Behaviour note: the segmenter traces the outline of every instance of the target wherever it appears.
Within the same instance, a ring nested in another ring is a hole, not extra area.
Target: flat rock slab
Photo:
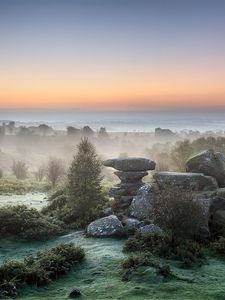
[[[204,176],[204,174],[200,173],[189,173],[169,172],[156,172],[153,176],[154,179],[160,188],[162,188],[168,186],[179,187],[183,189],[189,189],[197,191],[204,191],[216,190],[218,187],[217,181],[213,177],[209,176]]]
[[[87,234],[88,236],[99,237],[107,237],[116,236],[120,234],[123,229],[123,226],[120,220],[114,215],[109,215],[111,216],[104,217],[96,220],[89,224],[87,228]]]
[[[132,157],[130,158],[116,158],[107,160],[104,162],[104,166],[111,167],[120,171],[128,172],[133,171],[141,171],[154,170],[156,165],[157,164],[153,161],[145,158]]]

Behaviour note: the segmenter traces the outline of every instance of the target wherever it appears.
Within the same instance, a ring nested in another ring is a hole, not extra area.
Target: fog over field
[[[39,110],[35,111],[27,110],[4,110],[0,112],[0,124],[1,128],[0,145],[1,152],[0,159],[2,167],[6,172],[10,172],[13,160],[22,160],[28,165],[31,172],[34,172],[42,163],[46,163],[49,157],[58,157],[64,160],[68,167],[72,158],[76,151],[76,146],[80,141],[82,137],[88,137],[95,146],[100,156],[104,159],[112,157],[127,156],[140,156],[152,158],[158,158],[159,163],[164,159],[164,164],[170,164],[167,168],[174,169],[177,168],[163,158],[159,158],[166,153],[168,157],[178,141],[187,139],[192,141],[202,137],[223,137],[225,133],[225,122],[224,113],[219,111],[211,112],[184,112],[180,111],[158,112],[78,112],[65,110],[59,111],[55,110]],[[11,129],[10,121],[13,124]]]
[[[191,130],[203,132],[209,131],[222,132],[225,130],[225,109],[193,109],[189,108],[185,109],[169,109],[143,110],[140,106],[140,110],[120,111],[109,111],[105,110],[101,111],[95,111],[93,110],[87,111],[71,109],[72,110],[64,109],[37,109],[33,110],[29,109],[0,109],[0,120],[15,121],[17,125],[31,126],[45,123],[56,129],[66,129],[67,126],[74,126],[78,128],[88,125],[97,131],[100,127],[106,127],[107,131],[112,132],[149,132],[158,127],[167,128],[179,132],[185,130]]]

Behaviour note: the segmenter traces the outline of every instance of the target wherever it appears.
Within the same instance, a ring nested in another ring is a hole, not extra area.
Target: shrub
[[[52,218],[45,216],[33,208],[28,208],[22,204],[18,206],[14,206],[4,207],[0,208],[0,238],[2,238],[10,235],[21,239],[28,240],[45,240],[52,236],[60,234],[63,232],[62,227],[62,223]]]
[[[76,247],[71,243],[69,244],[62,244],[58,246],[48,250],[38,252],[36,256],[30,256],[25,258],[24,262],[12,261],[8,261],[1,266],[0,267],[0,298],[10,297],[14,297],[18,296],[18,291],[17,289],[26,284],[40,286],[44,286],[49,284],[51,280],[56,279],[60,276],[67,273],[71,268],[78,263],[83,261],[85,256],[83,249]]]
[[[143,266],[149,266],[155,269],[156,274],[165,278],[169,278],[178,277],[171,270],[169,265],[166,265],[162,264],[156,259],[148,252],[142,252],[144,253],[140,253],[132,255],[131,255],[126,258],[121,262],[122,272],[122,280],[125,281],[130,280],[132,273],[140,267]]]
[[[162,276],[166,278],[170,278],[174,277],[174,275],[169,265],[160,265],[158,266],[157,266],[156,270],[156,274],[160,276]]]
[[[68,197],[66,193],[66,191],[64,187],[60,187],[54,191],[53,192],[48,198],[48,205],[42,209],[42,211],[44,214],[48,214],[52,216],[58,217],[58,219],[62,219],[59,217],[60,211],[62,211],[64,209],[68,202]]]
[[[27,168],[26,164],[22,161],[14,161],[12,167],[12,171],[14,175],[15,175],[17,179],[24,180],[27,176]]]
[[[212,243],[211,244],[211,249],[213,253],[214,254],[220,256],[225,256],[225,239],[224,237],[220,237],[218,240]]]
[[[0,169],[0,178],[4,177],[3,176],[3,171],[4,170]]]
[[[152,258],[151,254],[146,252],[145,252],[143,253],[142,253],[131,255],[126,258],[122,260],[121,264],[122,270],[122,280],[125,281],[129,280],[133,272],[137,269],[142,266],[155,266],[156,263],[155,262]]]
[[[183,239],[187,238],[187,239],[191,238],[195,239],[199,237],[200,231],[202,226],[207,223],[205,215],[203,209],[202,205],[196,201],[192,192],[193,191],[184,191],[178,188],[169,188],[169,187],[164,190],[161,190],[158,194],[154,202],[153,206],[153,210],[154,222],[164,229],[165,231],[170,233],[173,239],[181,238]]]
[[[124,244],[123,251],[126,252],[144,252],[146,251],[164,258],[177,260],[181,261],[184,267],[190,267],[196,264],[201,265],[205,258],[205,253],[202,247],[197,243],[193,241],[189,240],[179,240],[173,241],[170,236],[154,234],[142,234],[138,233],[132,237],[127,240]]]

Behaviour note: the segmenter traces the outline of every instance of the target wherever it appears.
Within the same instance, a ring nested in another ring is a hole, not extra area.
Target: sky
[[[79,0],[0,0],[0,109],[21,108],[51,108],[101,110],[146,110],[168,108],[176,109],[181,108],[225,108],[225,0]]]

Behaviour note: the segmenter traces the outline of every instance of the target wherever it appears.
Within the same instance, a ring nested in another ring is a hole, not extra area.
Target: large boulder
[[[212,176],[215,177],[220,187],[225,187],[225,167],[224,169],[225,160],[224,156],[220,153],[215,153],[214,150],[207,150],[202,152],[201,152],[194,156],[189,159],[186,163],[186,168],[187,172],[200,173],[202,173],[208,176]]]
[[[145,171],[150,170],[154,170],[156,165],[157,164],[153,161],[145,158],[134,157],[130,157],[132,158],[118,158],[106,160],[104,163],[104,166],[111,167],[116,169],[120,171],[128,172]]]
[[[123,226],[120,220],[114,215],[109,215],[111,216],[104,217],[96,220],[89,224],[87,228],[87,234],[88,236],[99,237],[108,237],[120,235],[123,229]]]
[[[129,212],[131,216],[136,218],[140,220],[151,219],[152,217],[152,207],[154,202],[155,196],[155,190],[154,185],[150,184],[144,184],[139,190],[137,194],[133,199],[129,208]]]
[[[174,187],[179,188],[185,190],[203,191],[212,190],[216,190],[218,187],[216,180],[213,177],[209,176],[204,176],[204,174],[200,173],[192,173],[172,172],[157,172],[152,176],[159,187],[160,188]]]

